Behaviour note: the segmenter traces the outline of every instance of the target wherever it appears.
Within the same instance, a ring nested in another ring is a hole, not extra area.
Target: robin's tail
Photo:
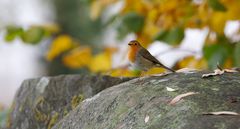
[[[168,70],[174,73],[175,71],[172,69],[167,67],[162,64],[157,64],[155,65],[159,67],[163,67],[163,68]]]

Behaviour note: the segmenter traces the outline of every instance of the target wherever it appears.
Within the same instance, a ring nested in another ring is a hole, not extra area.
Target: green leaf
[[[207,46],[203,49],[204,53],[204,57],[208,60],[208,67],[211,69],[215,69],[218,63],[219,63],[220,66],[223,65],[226,60],[229,56],[230,52],[229,50],[230,50],[226,45],[216,44],[208,46]]]
[[[16,37],[16,35],[12,34],[6,34],[4,39],[5,39],[6,42],[12,42]]]
[[[136,13],[132,12],[129,13],[123,16],[123,20],[122,21],[124,26],[125,26],[130,30],[128,31],[134,32],[138,32],[142,30],[144,23],[144,17]]]
[[[21,36],[23,32],[23,29],[21,27],[13,26],[7,26],[6,30],[5,41],[10,42],[14,40],[17,36]]]
[[[130,32],[127,27],[124,26],[120,27],[120,26],[117,28],[118,34],[117,38],[119,39],[123,39],[126,35],[127,37],[127,34],[131,33]]]
[[[116,21],[117,17],[118,17],[120,16],[116,14],[116,15],[111,16],[104,24],[103,22],[103,27],[107,27],[108,26]]]
[[[154,38],[154,40],[165,41],[165,36],[166,38],[169,32],[168,30],[161,30],[161,31],[157,33],[157,34]]]
[[[184,36],[184,29],[180,27],[174,27],[176,28],[172,28],[171,30],[163,30],[158,33],[155,37],[154,40],[157,40],[166,42],[173,45],[178,44],[183,40]]]
[[[227,9],[223,4],[218,1],[220,0],[208,0],[208,4],[209,4],[211,8],[217,11],[223,11],[223,12],[227,11]]]
[[[27,43],[36,44],[40,42],[44,36],[44,29],[40,27],[32,26],[34,27],[29,28],[28,30],[23,33],[21,37],[23,41]]]
[[[144,16],[138,14],[134,12],[131,12],[126,14],[120,18],[120,23],[117,28],[119,34],[119,38],[123,38],[124,37],[129,33],[133,32],[136,33],[141,31],[144,25]]]
[[[240,67],[240,42],[238,43],[236,43],[234,50],[234,55],[233,56],[234,62],[234,66],[239,67]]]

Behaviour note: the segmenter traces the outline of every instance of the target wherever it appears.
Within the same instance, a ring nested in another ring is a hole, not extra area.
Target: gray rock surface
[[[104,90],[93,97],[85,100],[53,127],[53,129],[240,129],[240,116],[221,115],[217,116],[209,115],[202,115],[207,112],[222,111],[232,111],[240,113],[240,73],[225,73],[220,76],[206,78],[202,79],[202,73],[175,73],[165,76],[157,76],[145,77],[129,81]],[[180,94],[191,92],[199,92],[199,94],[188,96],[184,98],[179,102],[174,105],[168,105],[169,101]],[[174,88],[179,90],[173,92],[167,91],[166,87]]]
[[[6,125],[8,129],[49,129],[56,123],[77,106],[81,102],[85,99],[91,97],[104,89],[123,82],[130,80],[130,78],[117,78],[106,76],[101,76],[79,75],[60,75],[62,76],[50,77],[44,77],[36,79],[30,79],[23,82],[15,97],[14,102],[12,106],[12,111],[10,114]]]

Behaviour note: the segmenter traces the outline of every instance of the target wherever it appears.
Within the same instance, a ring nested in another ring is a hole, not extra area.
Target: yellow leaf
[[[98,18],[100,15],[102,11],[103,7],[100,0],[96,0],[92,2],[90,9],[90,18],[94,20]]]
[[[111,71],[110,75],[114,77],[134,77],[139,76],[139,72],[133,71],[127,70],[129,69],[123,68],[125,69],[115,69]]]
[[[47,24],[42,27],[48,32],[52,33],[56,33],[60,32],[60,27],[56,24]]]
[[[220,34],[223,34],[224,32],[225,25],[226,21],[231,20],[238,20],[240,19],[240,15],[238,14],[240,11],[240,1],[238,0],[222,0],[222,1],[226,8],[227,6],[227,10],[226,12],[222,12],[216,11],[212,12],[212,13],[209,20],[210,28]]]
[[[112,54],[117,51],[117,48],[111,47],[106,47],[102,53],[96,55],[92,58],[91,62],[88,66],[89,69],[93,72],[104,72],[110,70],[112,67]]]
[[[198,59],[197,60],[194,56],[191,56],[187,57],[182,60],[178,62],[178,67],[181,68],[187,68],[202,69],[207,69],[208,65],[207,66],[207,62],[204,58]]]
[[[213,12],[213,13],[210,19],[209,20],[210,28],[219,34],[223,34],[224,32],[225,24],[227,20],[227,16],[226,13],[222,12]]]
[[[105,71],[110,70],[112,66],[111,53],[107,52],[103,52],[99,54],[95,56],[94,56],[89,66],[88,66],[91,71],[94,72],[101,72]]]
[[[166,0],[168,1],[163,1],[160,5],[160,12],[164,12],[171,11],[177,8],[179,2],[177,1],[179,0]]]
[[[147,15],[147,20],[152,21],[150,22],[155,22],[157,19],[159,15],[158,10],[155,8],[154,8],[150,10],[149,11]]]
[[[118,0],[95,0],[91,3],[90,10],[90,17],[92,20],[96,20],[101,14],[104,8],[109,5],[117,1]]]
[[[68,50],[73,47],[73,41],[70,36],[66,35],[61,35],[59,36],[55,39],[53,41],[51,45],[49,50],[46,55],[47,60],[51,61],[62,53]]]
[[[162,68],[154,67],[156,68],[152,68],[145,73],[147,75],[157,74],[165,72],[166,71]]]
[[[63,61],[64,65],[68,66],[70,68],[79,68],[89,65],[89,64],[91,61],[92,57],[91,53],[91,49],[88,47],[79,47],[77,48],[76,48],[71,51],[66,55],[64,56]]]
[[[122,10],[122,13],[130,12],[132,11],[136,12],[140,14],[145,14],[147,13],[147,9],[146,7],[147,5],[141,0],[125,0],[125,2],[124,0],[125,4]]]
[[[240,13],[240,7],[239,9],[240,5],[240,1],[238,0],[222,0],[223,3],[227,8],[228,9],[226,13],[226,16],[228,20],[239,20],[240,18],[239,11]]]
[[[158,34],[159,30],[159,26],[157,26],[156,22],[159,16],[157,15],[159,15],[157,9],[153,9],[149,11],[147,15],[147,17],[145,21],[145,24],[143,28],[143,36],[144,34],[146,38],[146,36],[149,37],[151,38],[149,39],[153,39],[157,32]]]

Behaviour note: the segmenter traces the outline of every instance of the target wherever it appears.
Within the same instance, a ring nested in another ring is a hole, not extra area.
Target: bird
[[[174,72],[176,72],[173,69],[169,68],[164,65],[159,61],[152,55],[151,55],[149,51],[142,46],[141,45],[137,40],[132,40],[128,43],[129,47],[128,54],[128,59],[131,65],[136,69],[140,70],[145,71],[145,72],[154,67],[161,67],[169,71]]]

